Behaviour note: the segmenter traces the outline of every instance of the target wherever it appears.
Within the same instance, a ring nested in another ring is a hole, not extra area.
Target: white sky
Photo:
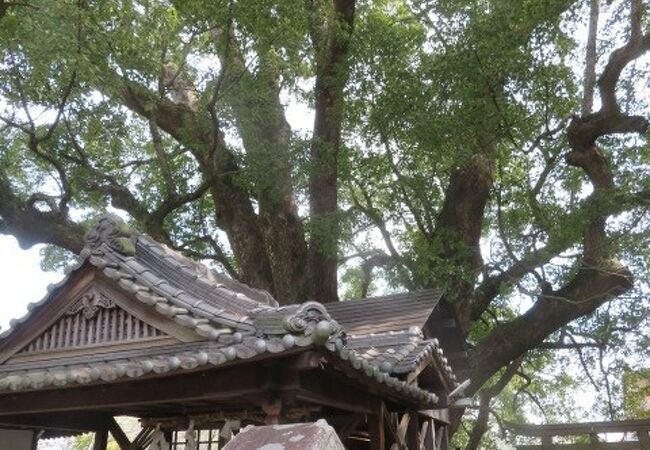
[[[27,311],[27,304],[41,299],[46,293],[46,288],[48,284],[56,282],[62,278],[63,274],[52,272],[43,272],[40,268],[39,246],[35,246],[28,250],[22,250],[13,236],[0,235],[0,327],[3,331],[8,327],[9,321],[13,318],[22,317]]]

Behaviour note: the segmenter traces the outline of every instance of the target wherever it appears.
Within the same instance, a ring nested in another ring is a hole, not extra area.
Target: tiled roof
[[[351,300],[328,304],[327,308],[332,317],[343,326],[348,334],[359,334],[380,333],[399,330],[406,330],[413,326],[422,328],[426,320],[440,300],[441,294],[439,290],[429,289],[408,293],[402,293],[379,297]]]
[[[456,377],[443,352],[437,338],[425,339],[422,333],[422,329],[432,312],[441,300],[441,292],[435,288],[415,292],[394,294],[385,296],[345,301],[327,305],[328,312],[346,331],[348,338],[348,347],[355,349],[367,360],[390,369],[391,374],[406,374],[415,369],[417,365],[428,358],[435,359],[452,386],[456,381]]]
[[[443,375],[454,385],[456,381],[456,377],[446,359],[443,355],[443,351],[439,344],[437,339],[424,339],[421,330],[416,327],[412,327],[408,330],[394,331],[360,335],[347,335],[347,348],[356,351],[361,357],[389,373],[399,375],[411,373],[420,363],[426,360],[433,359],[437,362],[437,366],[444,370]]]
[[[295,347],[319,346],[325,349],[341,360],[348,362],[349,367],[357,371],[359,376],[366,378],[425,406],[434,406],[439,399],[435,394],[407,383],[384,371],[355,351],[346,348],[342,335],[331,335],[324,344],[312,336],[295,336],[288,333],[282,337],[261,338],[245,337],[240,341],[206,342],[177,345],[134,353],[120,352],[88,357],[67,359],[56,364],[45,367],[34,366],[34,363],[13,364],[5,367],[0,366],[0,391],[22,391],[90,384],[176,372],[204,367],[217,366],[236,360],[251,359],[266,353],[273,353],[277,354],[289,351]]]
[[[424,339],[418,325],[424,321],[441,296],[435,290],[418,293],[324,305],[314,302],[279,307],[270,294],[241,284],[189,259],[144,235],[128,229],[118,217],[108,214],[102,218],[89,234],[79,262],[73,272],[88,264],[97,268],[140,301],[204,338],[203,342],[165,347],[139,354],[117,352],[78,359],[52,360],[46,368],[34,363],[0,365],[0,390],[18,391],[101,382],[226,363],[233,360],[253,358],[264,353],[282,353],[296,347],[316,346],[327,349],[363,376],[368,377],[394,391],[428,405],[437,402],[436,395],[400,380],[398,376],[409,372],[423,359],[429,357],[441,358],[438,366],[446,368],[448,378],[453,380],[453,376],[435,340]],[[41,308],[52,294],[67,283],[67,276],[43,300],[30,306],[30,311]],[[4,337],[30,317],[29,313],[0,336],[0,347]],[[375,323],[370,328],[362,318],[362,311]],[[415,310],[399,316],[394,311],[405,311],[411,307]]]

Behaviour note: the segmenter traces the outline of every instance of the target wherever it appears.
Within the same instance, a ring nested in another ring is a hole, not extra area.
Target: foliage
[[[626,416],[633,418],[650,418],[650,370],[646,370],[627,373],[624,379],[624,396],[625,404],[624,404]]]
[[[64,0],[11,5],[0,14],[0,232],[15,235],[24,247],[44,242],[43,267],[59,270],[81,249],[83,232],[105,209],[119,209],[139,228],[167,244],[255,286],[270,290],[282,303],[337,300],[336,289],[345,298],[383,291],[441,286],[468,334],[473,394],[497,382],[511,362],[524,359],[493,405],[491,416],[511,420],[568,418],[571,413],[562,407],[579,385],[603,393],[605,401],[593,407],[594,415],[617,416],[622,400],[623,374],[642,367],[648,347],[648,183],[647,110],[647,13],[638,0],[617,0],[603,5],[595,73],[621,69],[613,84],[601,83],[600,110],[581,111],[589,0],[572,0],[271,1]],[[478,414],[466,414],[468,431]],[[463,444],[470,441],[460,433],[455,437]]]

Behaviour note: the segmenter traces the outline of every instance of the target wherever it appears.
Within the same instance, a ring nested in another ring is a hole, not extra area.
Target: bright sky
[[[13,318],[22,317],[27,311],[27,304],[41,299],[46,293],[46,288],[48,284],[56,282],[62,278],[63,274],[52,272],[43,272],[40,268],[40,257],[39,252],[40,246],[35,246],[28,250],[22,250],[13,236],[0,235],[0,327],[3,331],[8,327],[9,321]]]

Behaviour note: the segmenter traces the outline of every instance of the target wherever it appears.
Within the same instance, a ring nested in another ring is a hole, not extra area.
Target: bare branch
[[[429,213],[428,200],[421,203],[425,215],[424,219],[411,199],[406,189],[407,184],[405,178],[399,169],[393,158],[393,154],[388,141],[384,138],[384,145],[390,166],[397,180],[397,186],[402,196],[404,202],[413,216],[414,219],[420,231],[425,238],[429,239],[431,238],[434,226]]]
[[[361,183],[354,180],[356,187],[362,195],[365,203],[362,204],[354,192],[354,187],[350,186],[349,187],[350,196],[356,208],[363,212],[379,231],[390,254],[395,260],[402,260],[402,258],[393,242],[389,231],[380,211],[375,207],[372,201],[372,197],[362,185]]]

